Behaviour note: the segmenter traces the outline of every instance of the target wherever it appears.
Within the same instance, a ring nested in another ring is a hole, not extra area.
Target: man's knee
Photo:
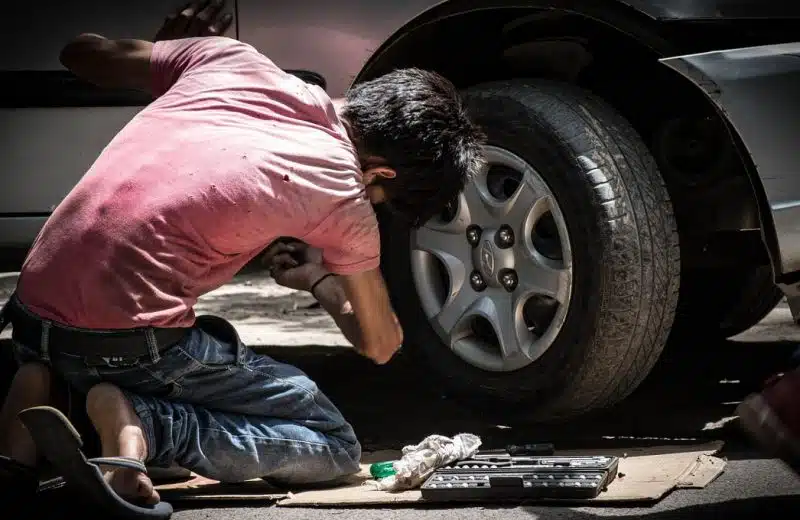
[[[311,484],[333,481],[356,473],[360,471],[361,446],[349,424],[345,423],[334,431],[324,433],[300,427],[296,423],[272,420],[266,425],[252,424],[247,435],[241,436],[239,423],[228,429],[229,436],[217,436],[199,440],[204,447],[204,456],[200,458],[189,452],[181,464],[204,476],[226,482],[237,482],[258,478],[263,478],[274,483],[298,485]],[[232,450],[228,443],[235,438],[239,449]],[[260,426],[267,426],[262,432],[258,432]]]
[[[346,475],[357,473],[360,469],[360,466],[362,454],[362,449],[361,445],[355,437],[353,437],[354,441],[345,448],[344,451],[347,456],[347,460],[342,465],[345,470]]]
[[[271,474],[264,477],[264,479],[278,486],[287,486],[294,485],[301,486],[334,482],[360,472],[360,462],[361,450],[357,442],[354,446],[336,448],[332,446],[330,450],[325,453],[310,454],[295,458],[285,466],[279,468]]]
[[[324,481],[333,480],[351,475],[359,472],[362,453],[362,447],[352,427],[349,423],[345,422],[339,430],[328,435],[330,439],[329,450],[329,457],[327,461],[323,461],[328,469],[328,476],[318,476],[320,481]],[[315,466],[312,462],[311,467]]]
[[[333,443],[338,444],[343,452],[354,462],[355,466],[358,466],[362,453],[362,448],[353,428],[350,424],[343,419],[343,426],[334,431],[329,433],[328,435],[333,438]]]

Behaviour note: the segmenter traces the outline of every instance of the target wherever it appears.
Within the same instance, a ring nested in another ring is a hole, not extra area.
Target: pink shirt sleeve
[[[323,265],[331,272],[342,275],[356,274],[378,268],[380,264],[380,237],[376,215],[368,199],[363,197],[349,200],[339,206],[318,226],[307,240],[312,245],[323,250]]]
[[[252,47],[237,40],[225,37],[197,37],[183,39],[159,41],[154,43],[150,59],[151,81],[151,88],[154,97],[159,97],[168,91],[182,76],[209,66],[215,66],[223,67],[230,64],[234,64],[241,59],[243,53],[256,52]]]

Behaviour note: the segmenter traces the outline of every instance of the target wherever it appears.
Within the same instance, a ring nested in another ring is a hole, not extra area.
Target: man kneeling
[[[387,363],[403,341],[402,330],[392,310],[379,267],[380,239],[373,204],[387,203],[416,227],[438,213],[457,195],[470,174],[483,166],[481,133],[469,122],[453,85],[436,74],[414,69],[399,70],[353,88],[339,107],[322,90],[286,73],[250,46],[225,37],[187,37],[186,28],[200,27],[198,34],[221,34],[231,19],[218,16],[218,4],[205,2],[207,12],[185,11],[177,33],[162,29],[156,43],[137,40],[114,41],[95,35],[81,35],[62,50],[61,61],[78,76],[102,86],[136,88],[150,92],[155,99],[119,132],[43,227],[23,267],[16,292],[6,307],[20,363],[45,363],[88,398],[87,411],[100,436],[104,455],[128,458],[96,463],[109,471],[105,479],[117,494],[131,501],[152,505],[160,500],[140,463],[165,467],[176,464],[213,479],[234,483],[263,476],[283,483],[315,483],[357,472],[361,449],[354,431],[327,397],[300,370],[249,350],[229,323],[220,318],[193,314],[198,297],[224,284],[279,237],[297,237],[322,252],[319,263],[286,264],[292,252],[283,243],[280,277],[318,296],[356,348],[377,363]],[[75,481],[95,474],[74,475],[83,455],[63,453],[68,432],[57,417],[42,410],[22,414],[41,452]],[[19,410],[6,411],[10,422]]]

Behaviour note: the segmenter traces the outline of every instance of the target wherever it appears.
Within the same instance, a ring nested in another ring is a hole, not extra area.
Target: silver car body
[[[661,61],[683,74],[705,92],[734,128],[760,181],[760,185],[754,186],[766,207],[772,222],[765,222],[766,240],[775,244],[771,249],[773,262],[782,274],[800,271],[800,173],[793,149],[797,147],[800,130],[800,106],[796,102],[800,86],[800,42],[781,45],[725,50],[665,59]],[[798,291],[797,284],[790,283],[783,286],[791,300]]]

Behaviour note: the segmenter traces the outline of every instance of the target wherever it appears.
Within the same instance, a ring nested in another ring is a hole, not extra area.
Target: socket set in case
[[[433,501],[475,500],[503,498],[510,499],[589,499],[597,497],[617,476],[619,457],[605,456],[483,456],[479,455],[436,470],[421,486],[422,499]]]

